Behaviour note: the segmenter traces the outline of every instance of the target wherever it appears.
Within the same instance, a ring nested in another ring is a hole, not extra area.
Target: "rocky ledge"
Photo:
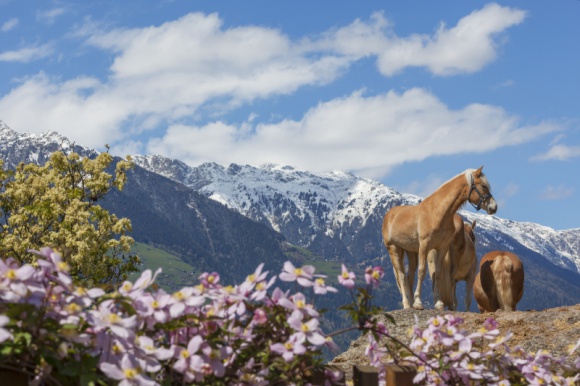
[[[481,327],[487,318],[492,317],[498,322],[500,332],[505,335],[510,330],[514,335],[508,343],[510,347],[519,346],[528,352],[534,353],[543,348],[556,355],[566,355],[569,347],[580,339],[580,304],[576,305],[553,308],[540,311],[533,310],[509,312],[499,311],[482,314],[470,312],[460,312],[429,310],[416,310],[412,309],[391,311],[387,313],[395,318],[396,325],[391,324],[385,317],[380,317],[388,327],[390,334],[405,343],[410,343],[409,331],[415,324],[417,319],[420,328],[425,328],[432,317],[450,314],[464,318],[463,329],[474,332]],[[362,336],[352,342],[348,350],[335,357],[329,364],[339,367],[345,372],[347,380],[352,378],[352,368],[356,365],[368,365],[369,362],[364,353],[368,339]]]

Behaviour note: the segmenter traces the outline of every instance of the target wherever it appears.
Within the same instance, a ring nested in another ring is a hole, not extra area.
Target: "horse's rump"
[[[494,260],[491,266],[493,276],[495,280],[495,290],[499,307],[501,310],[511,311],[515,310],[515,304],[513,294],[512,282],[513,266],[510,257],[504,254],[499,254]]]
[[[523,265],[518,256],[510,252],[504,251],[492,251],[483,256],[480,263],[480,270],[477,275],[473,291],[481,313],[485,311],[493,312],[499,309],[507,311],[514,311],[523,294],[524,280],[524,274]]]

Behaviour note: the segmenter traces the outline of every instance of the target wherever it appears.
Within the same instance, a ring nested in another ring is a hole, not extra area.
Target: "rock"
[[[391,324],[384,316],[379,317],[387,326],[391,335],[407,344],[411,341],[409,331],[415,324],[417,319],[419,327],[423,330],[431,318],[440,315],[452,314],[464,319],[463,329],[474,332],[481,327],[487,318],[492,317],[498,322],[500,332],[503,336],[510,330],[514,335],[507,344],[512,348],[518,346],[530,353],[534,354],[541,349],[545,349],[555,355],[567,355],[567,350],[580,339],[580,304],[576,305],[560,307],[537,311],[533,310],[509,312],[499,311],[484,314],[469,312],[438,311],[433,309],[425,310],[416,310],[412,309],[391,311],[387,313],[395,318],[396,325]],[[346,380],[352,379],[352,369],[354,365],[368,365],[369,362],[364,353],[368,341],[365,335],[352,342],[348,350],[335,357],[329,364],[339,367],[346,373]]]

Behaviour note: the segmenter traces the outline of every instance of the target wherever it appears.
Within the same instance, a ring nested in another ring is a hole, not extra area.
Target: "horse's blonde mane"
[[[468,184],[470,187],[473,182],[473,172],[477,170],[475,169],[468,169],[462,173],[464,174]],[[491,187],[487,178],[483,172],[481,172],[480,177],[482,184],[488,188],[489,192],[491,192]]]

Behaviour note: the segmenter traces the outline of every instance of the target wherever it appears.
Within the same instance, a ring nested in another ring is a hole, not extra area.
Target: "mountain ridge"
[[[336,232],[344,231],[344,227],[356,227],[355,231],[360,231],[366,224],[370,217],[384,215],[387,209],[395,205],[414,205],[421,201],[421,197],[398,192],[378,182],[343,172],[317,173],[298,171],[290,166],[265,165],[260,167],[233,165],[226,167],[213,163],[203,164],[197,167],[191,167],[179,161],[159,156],[138,156],[133,157],[134,161],[142,167],[175,180],[255,220],[269,224],[274,229],[283,233],[284,223],[290,220],[275,221],[280,217],[272,210],[268,213],[268,205],[263,204],[280,201],[276,198],[286,192],[286,207],[293,205],[297,212],[293,215],[299,219],[311,217],[317,204],[324,203],[322,214],[327,221],[314,221],[309,225],[314,229],[322,229],[326,235],[332,236]],[[519,222],[460,209],[459,214],[469,221],[477,220],[480,229],[501,229],[501,233],[508,233],[519,243],[536,252],[547,256],[552,263],[580,273],[580,228],[563,230],[555,230],[549,227],[529,222]],[[297,176],[302,178],[301,183],[317,199],[314,203],[305,201],[301,195],[286,189],[287,182],[298,180]],[[307,247],[308,240],[289,237],[291,241]],[[257,185],[269,188],[260,190],[258,194],[247,194],[247,190],[256,190]],[[332,194],[324,194],[326,186],[332,186]],[[171,165],[179,165],[179,174],[173,172]],[[248,175],[254,179],[249,183],[244,183]],[[253,180],[259,180],[261,184],[256,184]]]
[[[200,269],[231,272],[223,275],[224,280],[237,280],[252,272],[259,262],[266,262],[274,272],[291,256],[300,264],[312,257],[362,268],[369,265],[383,265],[387,283],[394,283],[391,263],[380,233],[383,216],[393,206],[420,203],[421,197],[398,192],[380,183],[347,172],[311,173],[288,166],[266,165],[259,167],[232,164],[226,167],[211,162],[192,168],[181,161],[159,156],[138,156],[133,156],[136,165],[123,192],[112,191],[102,205],[119,216],[131,218],[133,225],[133,237],[137,240],[175,252],[182,259]],[[538,224],[517,222],[493,216],[461,210],[460,214],[468,221],[477,220],[476,232],[478,258],[492,249],[512,250],[523,258],[526,270],[526,288],[521,306],[537,309],[580,303],[580,271],[578,257],[580,246],[580,229],[558,231]],[[22,162],[43,162],[53,150],[72,149],[87,156],[96,155],[97,151],[72,144],[55,132],[39,135],[17,134],[0,121],[0,159],[8,160],[6,167]],[[397,307],[398,295],[387,292],[381,300],[387,308]],[[429,307],[431,285],[425,283],[423,292]],[[301,248],[312,255],[300,255]]]

